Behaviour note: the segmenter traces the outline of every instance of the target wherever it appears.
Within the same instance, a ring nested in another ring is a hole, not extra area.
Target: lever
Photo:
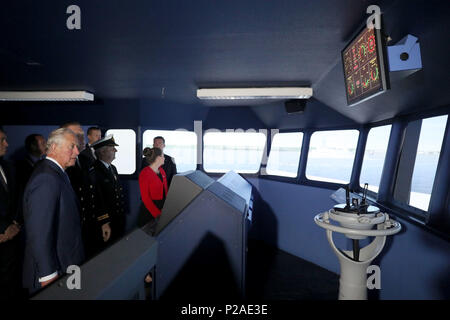
[[[359,240],[355,239],[352,239],[353,245],[353,260],[357,262],[359,261],[359,255],[360,251],[359,244]]]
[[[365,183],[364,186],[363,193],[363,197],[361,203],[361,205],[366,204],[367,193],[368,189],[368,183]]]
[[[350,210],[350,206],[351,208],[350,201],[350,194],[349,185],[347,185],[345,186],[346,196],[346,208],[349,212]]]

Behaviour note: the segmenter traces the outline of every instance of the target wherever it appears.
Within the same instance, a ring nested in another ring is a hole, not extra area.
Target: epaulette
[[[107,214],[105,214],[97,218],[97,221],[101,221],[105,219],[108,219],[109,217],[109,215]]]

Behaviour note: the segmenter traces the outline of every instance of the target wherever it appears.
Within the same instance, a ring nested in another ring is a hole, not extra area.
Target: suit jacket
[[[17,180],[20,187],[22,191],[25,189],[26,184],[28,181],[31,175],[35,165],[35,161],[32,159],[30,155],[26,155],[23,159],[19,160],[16,164],[17,170]]]
[[[23,194],[27,183],[32,174],[33,171],[36,164],[39,160],[34,159],[28,154],[22,159],[16,162],[16,167],[17,177],[18,199],[18,212],[17,221],[21,224],[23,224],[23,217],[22,208],[21,204],[23,199]]]
[[[167,184],[169,188],[173,177],[173,176],[177,174],[177,170],[176,165],[173,158],[171,156],[164,154],[165,161],[162,167],[166,174]]]
[[[83,152],[82,150],[78,157],[81,162],[83,167],[87,168],[92,166],[96,160],[96,159],[93,155],[90,147],[87,143]]]
[[[155,205],[154,201],[160,201],[164,200],[164,195],[167,195],[168,188],[167,185],[166,174],[164,170],[160,166],[159,170],[162,176],[163,182],[150,167],[145,167],[141,172],[139,176],[139,184],[140,188],[141,198],[147,210],[151,213],[153,217],[157,217],[161,214],[161,210]]]
[[[11,163],[7,162],[2,158],[0,158],[0,164],[2,167],[6,177],[7,181],[7,188],[4,187],[2,183],[0,183],[0,233],[4,233],[6,229],[12,222],[12,221],[17,219],[17,185],[15,179],[15,175],[14,168]]]
[[[60,274],[64,274],[70,265],[81,265],[84,260],[84,252],[81,231],[79,204],[73,189],[67,176],[57,165],[47,158],[37,163],[25,190],[23,204],[25,235],[25,254],[24,258],[23,281],[24,287],[34,290],[41,288],[38,279],[51,274],[56,271]]]

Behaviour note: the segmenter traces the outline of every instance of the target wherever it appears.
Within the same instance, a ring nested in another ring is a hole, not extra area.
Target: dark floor
[[[338,296],[339,284],[339,277],[338,275],[307,261],[267,245],[262,242],[250,239],[248,247],[247,265],[246,296],[246,300],[336,300]]]

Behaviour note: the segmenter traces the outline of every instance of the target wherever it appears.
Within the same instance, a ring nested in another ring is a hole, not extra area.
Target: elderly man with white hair
[[[72,130],[65,128],[60,128],[51,133],[47,142],[47,157],[37,164],[25,189],[23,202],[25,233],[26,240],[23,275],[23,285],[33,293],[56,279],[67,271],[67,267],[71,265],[80,265],[84,260],[84,251],[81,233],[80,212],[79,205],[75,194],[65,170],[75,164],[79,152],[78,147],[78,138]]]

